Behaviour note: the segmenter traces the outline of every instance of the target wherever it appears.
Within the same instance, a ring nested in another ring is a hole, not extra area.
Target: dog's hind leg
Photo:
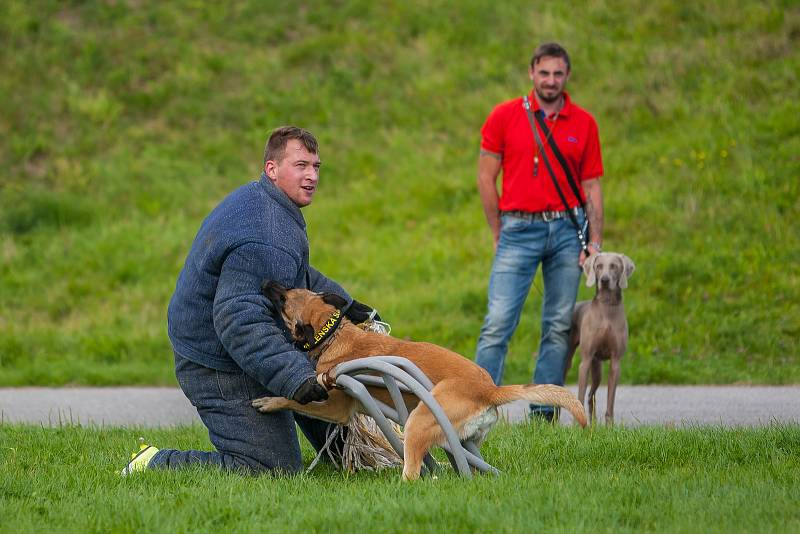
[[[586,396],[586,391],[588,376],[592,362],[592,358],[588,352],[586,347],[581,349],[581,361],[579,366],[578,381],[578,399],[582,407],[585,406]],[[589,420],[593,422],[593,417]]]
[[[615,394],[620,374],[620,359],[617,357],[612,357],[610,361],[609,368],[607,403],[607,408],[605,416],[606,425],[613,425],[614,415]]]
[[[402,476],[403,480],[410,481],[419,478],[422,462],[425,455],[432,445],[442,440],[442,432],[432,413],[424,403],[420,403],[410,414],[403,431],[404,439],[404,464]]]
[[[414,480],[419,477],[422,462],[425,455],[433,445],[442,444],[445,440],[445,435],[432,412],[424,403],[420,402],[409,416],[404,429],[404,457],[403,480]],[[470,391],[465,383],[458,379],[445,379],[436,384],[430,393],[441,407],[445,415],[461,438],[467,438],[461,434],[467,420],[484,412],[489,405],[475,396],[475,391]]]
[[[580,322],[586,306],[586,302],[578,302],[574,308],[570,330],[568,346],[564,362],[563,382],[566,383],[567,374],[568,374],[571,368],[575,352],[580,343]]]
[[[568,374],[571,368],[575,352],[580,344],[579,329],[574,323],[571,328],[570,336],[564,362],[563,378],[563,382],[566,383],[567,374]]]

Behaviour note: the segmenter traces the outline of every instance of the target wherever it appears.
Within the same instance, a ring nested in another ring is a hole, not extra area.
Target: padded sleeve
[[[276,247],[255,243],[246,243],[231,251],[226,258],[220,275],[213,309],[214,327],[225,349],[242,369],[260,382],[273,393],[290,399],[301,384],[316,374],[314,367],[306,355],[291,344],[285,327],[268,300],[260,292],[262,280],[273,280],[290,287],[295,281],[300,261],[289,252]]]

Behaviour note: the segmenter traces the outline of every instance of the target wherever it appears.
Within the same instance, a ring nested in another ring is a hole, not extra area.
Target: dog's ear
[[[347,300],[339,295],[332,293],[326,293],[321,297],[325,303],[333,306],[340,310],[344,309],[347,305]]]
[[[628,278],[632,275],[635,269],[635,265],[630,258],[623,254],[619,254],[621,260],[623,265],[623,275],[619,279],[619,287],[623,289],[627,288],[628,284],[627,282]]]
[[[304,343],[312,343],[314,338],[315,332],[312,326],[309,324],[298,321],[295,325],[294,336],[296,341]]]
[[[594,267],[594,263],[599,254],[594,254],[589,256],[584,262],[583,267],[583,271],[587,278],[586,285],[587,287],[591,287],[595,285],[596,281],[596,277]]]
[[[286,300],[286,295],[287,289],[276,281],[268,280],[263,280],[261,287],[261,293],[271,302],[278,312],[280,312]]]

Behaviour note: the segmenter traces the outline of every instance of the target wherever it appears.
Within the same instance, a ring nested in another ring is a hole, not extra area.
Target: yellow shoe
[[[139,451],[131,454],[131,460],[121,472],[121,476],[126,476],[132,473],[145,470],[154,456],[159,450],[158,448],[145,444],[143,438],[139,438]]]

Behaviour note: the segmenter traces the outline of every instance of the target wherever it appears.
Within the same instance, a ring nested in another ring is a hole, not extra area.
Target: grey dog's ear
[[[635,269],[635,265],[630,258],[623,254],[619,254],[621,260],[623,264],[623,275],[619,279],[619,287],[623,289],[627,288],[628,284],[627,282],[628,278],[632,275]]]
[[[596,281],[596,277],[594,267],[594,263],[599,254],[593,254],[588,257],[584,262],[583,267],[583,271],[587,278],[586,285],[587,287],[591,287],[595,285]]]

